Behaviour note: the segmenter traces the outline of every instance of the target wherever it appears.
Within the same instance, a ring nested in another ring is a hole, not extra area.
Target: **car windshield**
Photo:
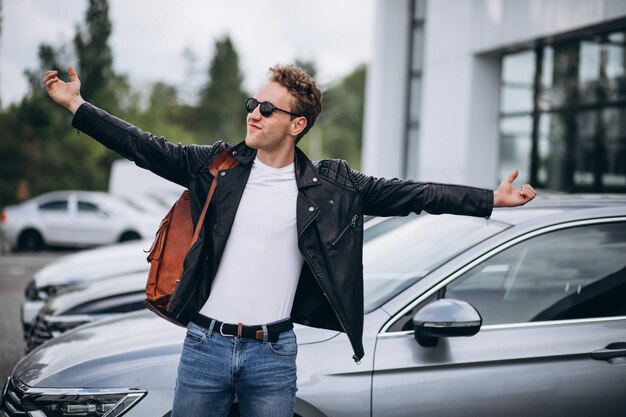
[[[371,227],[365,232],[363,252],[364,265],[364,309],[366,313],[372,311],[458,254],[508,227],[506,224],[483,219],[463,216],[423,214],[401,218],[394,218]]]
[[[120,195],[109,194],[106,203],[111,206],[124,211],[130,211],[134,213],[145,213],[146,209],[131,199]]]

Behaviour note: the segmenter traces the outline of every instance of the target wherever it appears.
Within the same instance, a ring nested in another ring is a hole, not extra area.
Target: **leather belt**
[[[263,327],[267,328],[267,341],[273,343],[277,342],[281,333],[293,329],[293,323],[291,319],[287,319],[265,325],[260,325],[246,326],[241,323],[235,324],[222,322],[205,316],[200,314],[195,314],[191,321],[200,326],[209,329],[214,320],[213,329],[214,332],[218,332],[223,336],[253,339],[264,341],[264,334]]]

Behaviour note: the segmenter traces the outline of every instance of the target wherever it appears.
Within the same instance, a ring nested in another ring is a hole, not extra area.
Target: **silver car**
[[[145,254],[153,243],[147,240],[121,243],[89,250],[66,256],[37,271],[27,285],[25,291],[25,299],[22,305],[22,323],[28,351],[44,341],[78,325],[124,311],[136,310],[144,307],[143,303],[137,303],[139,296],[145,298],[145,286],[149,268]],[[395,226],[398,222],[370,217],[365,219],[364,227],[367,231],[363,241],[373,238]],[[80,315],[72,313],[78,306],[82,310]],[[51,305],[45,306],[48,301]]]
[[[364,341],[366,355],[360,364],[354,364],[348,338],[339,332],[296,326],[299,350],[296,414],[302,417],[337,416],[556,416],[626,416],[626,206],[624,196],[542,198],[525,208],[497,210],[489,220],[449,216],[421,216],[391,221],[395,226],[373,238],[364,247],[365,296]],[[185,332],[146,311],[79,327],[44,344],[19,362],[5,387],[0,416],[30,416],[115,415],[150,417],[169,416],[177,367]]]
[[[153,237],[157,229],[162,215],[151,214],[117,196],[101,192],[71,191],[58,191],[44,194],[20,204],[6,207],[3,212],[0,227],[3,236],[11,248],[19,250],[38,250],[47,245],[74,247],[86,247],[136,239]]]
[[[46,341],[82,324],[113,317],[129,312],[145,309],[145,289],[147,277],[147,271],[142,271],[94,281],[89,281],[73,286],[70,290],[61,292],[47,299],[31,326],[26,338],[26,347],[28,352]]]
[[[152,244],[152,240],[141,240],[122,243],[88,250],[65,256],[48,265],[36,272],[28,283],[25,290],[25,298],[22,304],[21,312],[22,324],[25,337],[29,335],[31,326],[48,298],[59,293],[64,292],[88,282],[94,282],[122,275],[133,273],[143,273],[147,276],[149,265],[146,260],[145,250],[149,249]]]

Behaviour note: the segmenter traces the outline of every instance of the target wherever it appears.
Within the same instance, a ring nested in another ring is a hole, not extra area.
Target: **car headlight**
[[[67,284],[51,285],[43,287],[38,288],[35,281],[31,280],[27,285],[25,289],[25,298],[30,301],[44,301],[58,293],[67,291],[72,289],[75,285]]]
[[[119,417],[131,408],[147,394],[146,390],[134,388],[124,388],[120,389],[110,388],[94,388],[76,389],[54,388],[33,388],[25,386],[14,379],[10,379],[7,384],[7,395],[14,403],[12,407],[8,407],[4,403],[2,408],[21,410],[31,417],[68,417],[73,416],[96,417]],[[9,400],[5,397],[5,402]]]
[[[39,291],[37,288],[36,282],[34,279],[30,279],[25,289],[24,294],[26,299],[30,301],[36,301],[41,300],[39,293]]]

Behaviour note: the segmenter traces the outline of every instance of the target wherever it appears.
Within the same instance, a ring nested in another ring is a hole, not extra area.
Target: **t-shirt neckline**
[[[257,166],[257,167],[267,171],[278,173],[284,173],[293,172],[295,169],[295,161],[285,167],[279,168],[272,167],[262,162],[257,156],[252,163]]]

